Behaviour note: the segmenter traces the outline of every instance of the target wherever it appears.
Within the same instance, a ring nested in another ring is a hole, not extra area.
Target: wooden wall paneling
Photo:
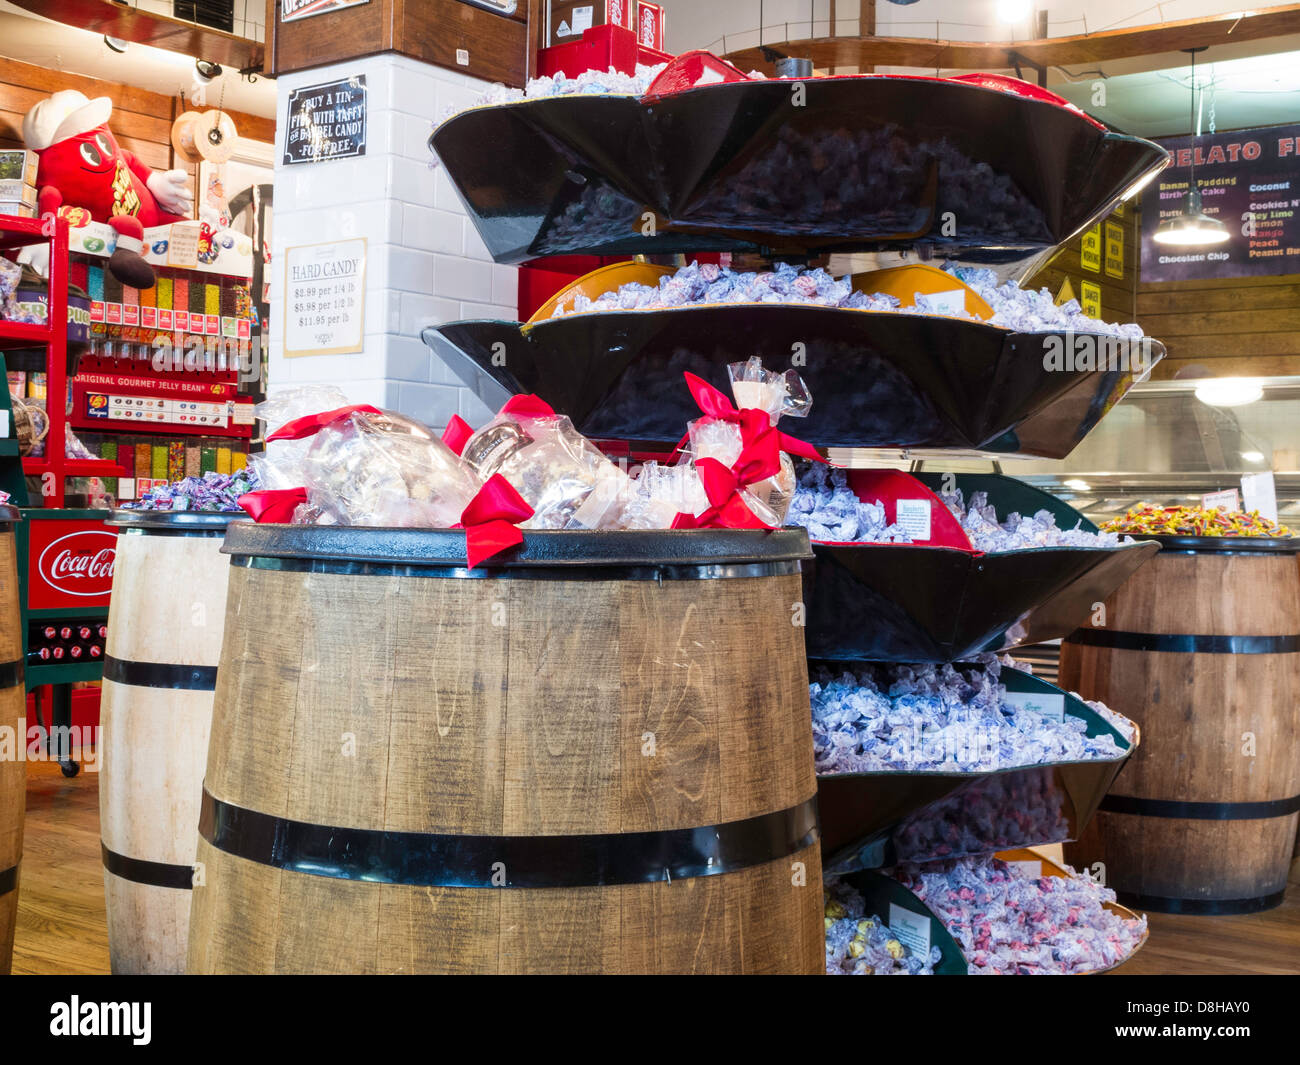
[[[453,0],[393,0],[397,12],[394,18],[394,48],[403,54],[493,82],[522,86],[526,79],[528,43],[527,4],[511,18]],[[468,52],[469,64],[459,64],[457,50]]]
[[[22,120],[28,110],[48,94],[67,89],[76,89],[89,97],[108,96],[114,101],[114,111],[109,124],[120,144],[134,153],[151,168],[164,170],[179,166],[188,172],[196,201],[198,165],[178,162],[170,142],[171,123],[182,110],[179,98],[129,86],[7,59],[0,58],[0,148],[22,147]],[[270,143],[274,141],[275,119],[227,109],[241,137]]]
[[[540,7],[534,0],[523,3],[513,16],[506,17],[456,0],[374,0],[367,4],[285,24],[278,22],[278,0],[267,0],[267,72],[277,75],[389,51],[393,51],[490,81],[522,86],[529,75],[531,56],[528,27],[532,16],[541,24]],[[469,53],[468,65],[457,62],[458,49]]]
[[[1137,292],[1140,256],[1138,240],[1140,235],[1139,213],[1131,202],[1099,222],[1102,238],[1102,260],[1100,269],[1095,272],[1082,268],[1081,251],[1084,233],[1063,244],[1041,269],[1024,282],[1024,287],[1032,289],[1048,288],[1055,297],[1068,277],[1076,298],[1082,300],[1081,284],[1085,281],[1098,286],[1101,293],[1101,317],[1104,321],[1125,323],[1136,321],[1138,316]],[[1124,235],[1122,278],[1116,278],[1105,272],[1105,233],[1107,223],[1120,226]]]

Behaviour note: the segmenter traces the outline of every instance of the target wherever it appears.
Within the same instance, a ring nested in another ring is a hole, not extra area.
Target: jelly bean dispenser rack
[[[1167,165],[1168,154],[1150,142],[1117,134],[1064,101],[1014,79],[865,76],[755,80],[705,52],[674,59],[643,95],[565,95],[473,108],[442,122],[429,141],[495,261],[508,264],[544,256],[742,252],[803,263],[826,252],[913,249],[970,262],[1009,262],[1058,245],[1104,216]],[[801,344],[814,407],[798,434],[820,448],[933,448],[985,454],[1067,455],[1165,351],[1148,339],[1145,368],[1111,364],[1053,373],[1045,354],[1068,334],[994,326],[988,306],[951,274],[920,265],[853,278],[856,292],[896,294],[894,308],[735,301],[637,309],[607,302],[625,284],[656,285],[666,269],[641,262],[601,268],[552,298],[529,322],[463,321],[425,330],[425,342],[481,396],[537,393],[588,435],[658,445],[673,443],[696,412],[681,382],[685,370],[725,388],[727,364],[757,355],[779,368]],[[861,500],[927,518],[906,543],[818,543],[804,579],[807,654],[813,666],[850,667],[856,663],[946,663],[1066,635],[1158,549],[1153,543],[979,551],[937,491],[985,492],[999,514],[1048,512],[1062,529],[1097,529],[1055,498],[1005,477],[854,470],[848,483]],[[1063,841],[1081,832],[1138,742],[1079,699],[1018,670],[1002,670],[1007,692],[1056,707],[1082,735],[1114,740],[1115,757],[972,772],[870,772],[819,777],[823,857],[826,871],[845,875],[879,913],[894,904],[930,922],[938,972],[966,973],[969,960],[938,918],[882,869]],[[942,295],[950,306],[921,305],[920,293]],[[502,155],[528,165],[500,166]],[[1036,855],[1003,855],[1030,864]]]

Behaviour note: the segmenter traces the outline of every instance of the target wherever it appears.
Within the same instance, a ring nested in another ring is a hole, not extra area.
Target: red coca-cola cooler
[[[116,532],[105,524],[107,510],[24,508],[15,529],[18,553],[26,687],[29,693],[29,723],[62,727],[74,726],[84,742],[92,744],[99,713],[99,688],[79,685],[102,679],[103,654],[50,656],[44,659],[33,652],[37,640],[33,634],[52,626],[59,630],[105,624],[108,615],[116,553]],[[60,762],[66,775],[75,774],[79,766],[67,749],[48,752],[46,756]]]

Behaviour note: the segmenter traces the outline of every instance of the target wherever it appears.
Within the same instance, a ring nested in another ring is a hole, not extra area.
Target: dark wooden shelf
[[[1007,70],[1019,64],[1036,68],[1084,65],[1218,45],[1235,44],[1300,33],[1300,4],[1292,4],[1092,33],[1014,42],[970,42],[933,39],[853,36],[817,38],[777,42],[726,53],[725,58],[743,70],[758,69],[770,74],[776,69],[769,52],[811,59],[817,68],[890,66],[951,70]]]

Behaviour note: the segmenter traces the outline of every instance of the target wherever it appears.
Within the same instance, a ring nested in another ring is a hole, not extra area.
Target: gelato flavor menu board
[[[1194,150],[1187,136],[1157,142],[1171,152],[1171,165],[1143,192],[1141,274],[1143,282],[1166,282],[1300,273],[1300,124],[1199,136]],[[1217,246],[1183,247],[1156,245],[1153,238],[1159,223],[1182,211],[1194,161],[1205,213],[1226,224],[1230,240]]]

